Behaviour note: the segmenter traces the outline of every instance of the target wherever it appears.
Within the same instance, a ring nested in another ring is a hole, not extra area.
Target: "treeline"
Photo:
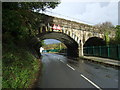
[[[95,27],[99,28],[99,33],[101,33],[104,34],[105,37],[104,38],[106,42],[106,45],[111,45],[112,44],[113,45],[113,44],[120,44],[120,25],[116,25],[115,27],[111,22],[105,22],[101,24],[97,24],[97,25],[95,25]],[[111,36],[110,36],[111,35]],[[111,38],[110,38],[111,37]]]
[[[57,44],[53,44],[43,45],[43,47],[45,50],[52,49],[66,49],[67,47],[62,43],[55,43]]]

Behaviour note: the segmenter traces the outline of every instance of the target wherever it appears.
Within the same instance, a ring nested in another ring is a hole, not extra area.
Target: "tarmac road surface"
[[[104,88],[118,88],[118,70],[114,68],[110,67],[107,67],[103,65],[83,60],[75,61],[74,58],[68,58],[65,56],[56,54],[44,53],[46,54],[42,54],[42,64],[43,62],[42,75],[40,77],[39,81],[36,86],[38,88],[99,88],[97,89],[102,90]]]

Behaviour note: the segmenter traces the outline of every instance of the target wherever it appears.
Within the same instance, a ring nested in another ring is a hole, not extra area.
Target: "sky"
[[[46,44],[50,44],[61,43],[60,41],[53,39],[45,39],[44,42]]]
[[[69,0],[63,0],[65,1],[62,0],[60,4],[54,9],[48,9],[45,13],[49,15],[58,17],[70,20],[79,22],[87,24],[92,25],[100,24],[107,21],[111,22],[114,25],[118,25],[118,3],[117,1],[119,0],[99,0],[96,2],[93,0],[89,0],[89,3],[88,0],[83,1],[79,0],[81,1],[76,0],[76,1],[74,0],[70,1],[72,0],[67,1]],[[52,42],[52,40],[48,40],[48,43],[55,43],[56,42],[55,40]],[[46,40],[45,42],[47,42]]]

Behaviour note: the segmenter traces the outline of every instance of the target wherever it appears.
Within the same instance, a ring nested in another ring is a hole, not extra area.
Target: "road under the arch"
[[[73,57],[77,57],[78,55],[78,43],[73,39],[69,36],[63,33],[54,32],[51,32],[47,33],[43,33],[36,36],[39,38],[40,42],[41,41],[45,39],[55,39],[60,41],[66,45],[67,49],[67,55]]]

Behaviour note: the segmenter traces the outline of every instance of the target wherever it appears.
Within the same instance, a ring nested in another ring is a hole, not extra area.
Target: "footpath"
[[[107,65],[118,67],[120,67],[120,60],[117,60],[105,58],[92,56],[81,56],[83,57],[79,57],[82,59],[92,61],[97,63],[101,63]],[[61,55],[65,55],[65,53],[58,53]]]
[[[114,66],[119,67],[120,67],[120,60],[117,60],[105,58],[98,57],[88,56],[84,56],[80,58],[83,58],[81,59],[87,60],[91,60],[91,61],[105,64]]]

